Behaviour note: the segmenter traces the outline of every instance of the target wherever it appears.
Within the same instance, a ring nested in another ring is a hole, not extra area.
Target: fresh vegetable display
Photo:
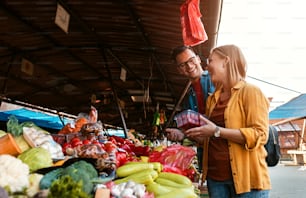
[[[11,118],[10,129],[18,136],[14,137],[23,147],[21,154],[16,155],[16,157],[8,155],[0,155],[0,187],[2,187],[11,195],[16,194],[30,198],[39,197],[52,198],[59,197],[68,198],[72,197],[91,198],[99,196],[103,189],[113,198],[158,198],[197,197],[196,190],[192,184],[192,180],[196,171],[192,165],[193,160],[196,152],[191,148],[174,144],[169,146],[152,144],[151,140],[139,141],[134,135],[130,134],[127,139],[115,136],[104,136],[99,133],[100,128],[93,123],[88,122],[83,119],[79,119],[77,128],[83,129],[83,132],[70,134],[68,133],[51,136],[48,132],[37,127],[32,123],[18,124],[14,118]],[[58,147],[63,158],[58,158],[56,154]],[[56,147],[52,148],[52,142],[56,142]],[[87,126],[82,127],[80,123],[85,123]],[[1,132],[2,135],[7,135],[5,131]],[[9,178],[19,179],[17,181]],[[60,137],[64,135],[64,140]]]

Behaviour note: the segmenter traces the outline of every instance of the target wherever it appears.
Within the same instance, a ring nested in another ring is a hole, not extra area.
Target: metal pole
[[[110,81],[111,88],[113,92],[117,105],[119,111],[123,126],[125,138],[127,138],[127,134],[128,132],[124,116],[122,110],[119,100],[117,93],[114,86],[112,77],[111,72],[107,63],[107,59],[105,53],[103,53],[103,57],[105,61],[105,65],[107,70]]]
[[[170,123],[173,119],[176,112],[178,108],[185,96],[191,84],[191,81],[189,80],[185,87],[185,88],[182,93],[180,98],[176,104],[169,119],[168,120],[165,126],[165,128],[168,128],[170,124]]]

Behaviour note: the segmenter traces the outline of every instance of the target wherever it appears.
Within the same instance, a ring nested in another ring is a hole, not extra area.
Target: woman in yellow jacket
[[[207,119],[203,116],[200,118],[206,122],[205,125],[187,130],[185,133],[187,137],[202,137],[204,151],[203,160],[203,179],[207,181],[208,192],[211,198],[225,198],[229,197],[242,198],[268,198],[271,187],[268,169],[265,159],[267,154],[264,146],[268,139],[268,123],[269,103],[267,99],[259,88],[245,81],[246,73],[246,61],[240,49],[234,45],[225,45],[213,49],[209,57],[208,70],[210,72],[211,78],[216,87],[216,91],[208,99],[206,105],[206,111]]]

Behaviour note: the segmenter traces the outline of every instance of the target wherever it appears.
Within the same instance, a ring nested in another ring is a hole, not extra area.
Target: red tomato
[[[73,137],[70,141],[71,145],[73,142],[77,142],[81,141],[80,138],[76,137]]]
[[[62,146],[62,151],[65,155],[66,153],[67,148],[72,148],[72,145],[69,143],[64,143]]]
[[[76,140],[71,143],[71,144],[73,148],[84,144],[82,142],[81,140],[78,141]]]
[[[117,147],[114,143],[110,142],[105,142],[104,145],[106,152],[110,153],[114,151]]]
[[[86,139],[84,140],[83,141],[83,145],[86,145],[91,144],[91,141],[87,139]]]

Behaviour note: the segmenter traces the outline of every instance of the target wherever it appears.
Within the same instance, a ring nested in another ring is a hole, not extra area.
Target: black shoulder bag
[[[267,142],[265,146],[267,153],[266,161],[269,167],[272,167],[277,165],[279,161],[281,156],[280,151],[280,147],[278,137],[278,132],[274,126],[270,125],[269,126],[269,137]]]

